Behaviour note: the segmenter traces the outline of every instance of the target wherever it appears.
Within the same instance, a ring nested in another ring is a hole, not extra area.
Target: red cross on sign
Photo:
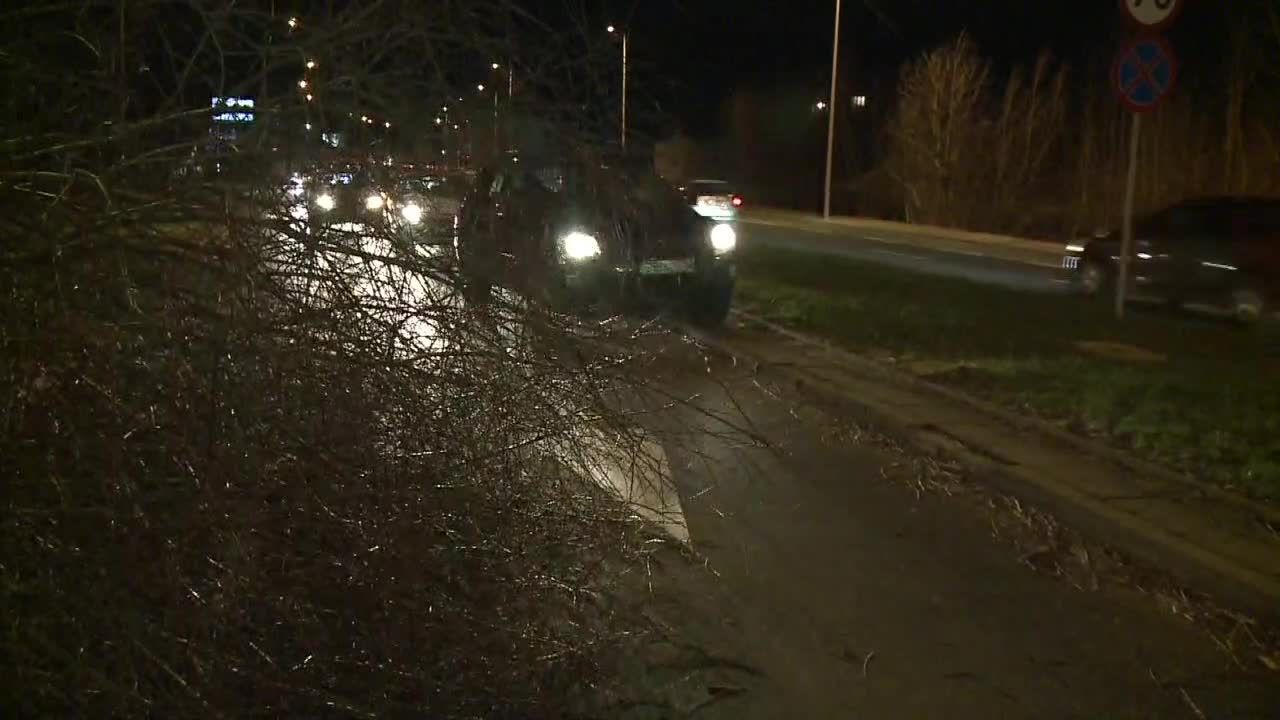
[[[1177,63],[1171,47],[1162,38],[1153,36],[1137,39],[1122,49],[1117,58],[1113,72],[1115,85],[1124,104],[1135,112],[1149,112],[1157,108],[1173,89],[1177,76]]]

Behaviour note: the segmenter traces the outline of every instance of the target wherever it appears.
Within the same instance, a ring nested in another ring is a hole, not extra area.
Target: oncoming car
[[[373,176],[358,169],[342,168],[311,173],[307,176],[294,176],[289,192],[299,199],[300,209],[297,215],[306,220],[312,230],[333,229],[356,232],[375,229],[424,240],[436,207],[427,181],[414,178],[376,180]]]
[[[689,208],[676,190],[651,173],[633,173],[588,162],[570,166],[509,163],[479,172],[472,190],[464,200],[457,243],[464,276],[481,297],[495,284],[579,311],[603,306],[660,305],[681,311],[700,326],[721,324],[730,310],[735,282],[734,252],[737,235],[732,225],[704,218]]]

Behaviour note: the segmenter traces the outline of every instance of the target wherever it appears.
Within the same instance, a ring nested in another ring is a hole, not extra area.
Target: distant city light
[[[292,29],[297,27],[299,23],[298,19],[295,17],[290,17],[287,22],[288,26]]]
[[[818,111],[826,110],[827,105],[824,101],[818,101],[815,106]]]
[[[368,122],[368,116],[366,115],[361,115],[360,118],[361,122]]]
[[[386,122],[384,122],[384,127],[388,129],[391,127],[391,123],[388,121]]]
[[[313,100],[313,94],[309,93],[305,95],[305,99],[309,102]]]
[[[306,63],[306,68],[309,69],[314,69],[317,65],[316,61],[314,60],[308,60]]]
[[[305,124],[305,128],[308,132],[309,131],[312,129],[312,124],[308,123]]]
[[[307,81],[304,79],[298,81],[298,87],[304,89],[306,89],[308,85]]]
[[[615,33],[616,29],[614,25],[613,26],[612,24],[607,26],[607,32],[613,34],[611,33]]]
[[[435,124],[440,125],[444,122],[443,121],[441,117],[436,117],[435,120]]]
[[[852,97],[852,104],[856,107],[865,107],[867,104],[867,97],[864,95],[857,95]]]
[[[478,84],[477,87],[477,91],[482,92],[484,92],[485,88],[486,87],[482,84]]]
[[[491,69],[496,70],[500,69],[500,64],[495,62],[491,64]]]

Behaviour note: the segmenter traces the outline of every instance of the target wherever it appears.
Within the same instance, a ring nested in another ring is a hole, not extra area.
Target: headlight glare
[[[573,261],[587,260],[599,256],[601,252],[601,248],[597,239],[589,234],[579,231],[575,231],[567,234],[560,239],[560,245],[563,253],[566,258]]]
[[[732,226],[726,223],[721,223],[714,226],[710,233],[710,239],[713,250],[718,254],[722,254],[732,251],[736,246],[736,233]]]
[[[413,225],[417,225],[422,221],[423,213],[421,206],[414,202],[410,202],[401,208],[401,215],[406,222]]]
[[[364,204],[367,210],[374,211],[381,210],[385,204],[384,198],[378,194],[371,194],[365,198]]]
[[[323,210],[333,210],[336,206],[336,202],[333,196],[329,192],[324,192],[317,197],[315,202],[318,207]]]

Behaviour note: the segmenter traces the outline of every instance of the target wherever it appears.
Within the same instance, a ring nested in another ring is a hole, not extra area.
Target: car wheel
[[[717,328],[723,324],[731,309],[734,286],[732,279],[721,279],[705,284],[690,296],[689,314],[691,322],[696,326],[707,329]]]
[[[1237,321],[1247,324],[1256,324],[1263,316],[1266,309],[1266,304],[1264,295],[1254,287],[1246,285],[1232,291],[1230,308],[1233,316]]]
[[[1081,270],[1079,284],[1083,295],[1092,298],[1105,297],[1111,284],[1110,271],[1100,263],[1092,260],[1086,260]]]

